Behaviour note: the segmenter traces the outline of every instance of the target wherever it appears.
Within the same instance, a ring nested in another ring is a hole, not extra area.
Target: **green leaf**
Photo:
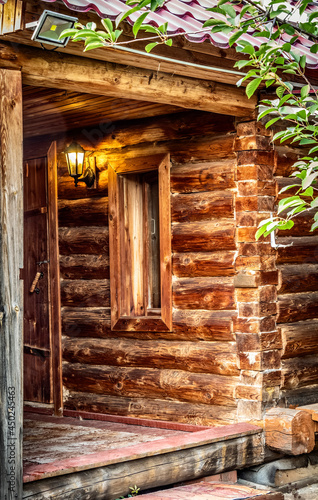
[[[158,45],[158,42],[152,42],[154,43],[150,43],[145,46],[145,49],[148,54],[154,47]]]
[[[309,94],[310,86],[308,85],[304,85],[301,89],[301,97],[304,98]]]
[[[286,186],[285,186],[278,192],[281,193],[282,193],[292,188],[296,187],[300,188],[300,185],[298,184],[294,184]]]
[[[318,197],[314,199],[311,203],[311,208],[317,208],[318,206]]]
[[[311,150],[310,148],[309,154],[311,154],[318,151],[318,146],[313,147]]]
[[[279,225],[279,229],[282,230],[287,230],[291,229],[294,225],[294,222],[291,220],[284,222],[280,222]]]
[[[275,111],[275,108],[269,108],[267,109],[258,115],[257,119],[258,121],[264,117],[265,116],[274,111]]]
[[[238,30],[237,32],[232,35],[229,39],[229,46],[231,47],[240,37],[244,32],[243,30]],[[241,61],[237,61],[240,62],[242,62]],[[245,63],[246,61],[243,61]],[[247,61],[248,62],[249,64],[249,61]],[[241,67],[243,67],[242,65]]]
[[[232,5],[228,4],[223,4],[222,8],[230,18],[235,18],[236,14],[236,12]]]
[[[257,231],[255,235],[255,239],[258,240],[267,230],[267,225],[265,224],[261,226]]]
[[[281,99],[285,91],[285,88],[283,86],[279,86],[278,88],[277,86],[276,92],[277,96]]]
[[[112,33],[113,29],[113,25],[112,21],[108,18],[104,18],[106,19],[102,19],[101,22],[104,27],[108,32],[108,33]]]
[[[92,30],[95,31],[97,27],[96,23],[92,22],[88,22],[86,26],[87,28]]]
[[[92,41],[85,46],[84,51],[85,52],[89,50],[91,50],[103,47],[105,46],[103,42],[97,41]]]
[[[249,83],[246,88],[246,94],[248,98],[252,97],[252,96],[255,92],[259,86],[262,81],[262,78],[256,78],[250,82]]]
[[[165,41],[165,44],[169,46],[172,46],[173,42],[172,39],[169,39]]]
[[[317,143],[317,141],[313,139],[309,139],[305,138],[306,139],[301,139],[300,143],[298,144],[303,145],[311,144],[316,143]]]
[[[313,187],[309,186],[311,187],[308,187],[302,194],[301,192],[301,196],[306,197],[312,197],[313,195]]]
[[[313,172],[305,177],[302,182],[302,189],[304,190],[310,186],[318,176],[318,172]]]
[[[280,115],[279,117],[276,117],[270,120],[270,121],[265,124],[265,128],[267,129],[268,128],[278,121],[279,120],[281,119]]]
[[[139,17],[135,22],[133,26],[133,33],[135,37],[136,37],[141,26],[143,22],[148,15],[150,13],[146,12],[139,16]]]
[[[318,221],[317,221],[313,223],[311,227],[310,232],[312,232],[316,229],[318,228]]]
[[[74,29],[67,29],[62,32],[59,37],[59,39],[64,38],[71,37],[72,39],[73,35],[74,35],[78,33],[78,30],[73,28]]]

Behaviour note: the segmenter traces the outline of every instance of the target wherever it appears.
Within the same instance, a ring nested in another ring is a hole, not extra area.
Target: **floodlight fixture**
[[[65,47],[69,40],[69,37],[59,39],[62,32],[67,29],[72,29],[78,20],[78,18],[56,12],[45,10],[41,15],[38,21],[26,24],[26,28],[35,29],[31,39],[38,42],[53,45],[56,47]]]

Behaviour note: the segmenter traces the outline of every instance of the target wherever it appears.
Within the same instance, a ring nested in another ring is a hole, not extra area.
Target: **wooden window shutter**
[[[170,179],[170,155],[156,155],[149,157],[143,157],[109,165],[109,219],[110,265],[111,315],[111,326],[114,331],[170,331],[172,326],[171,240]]]

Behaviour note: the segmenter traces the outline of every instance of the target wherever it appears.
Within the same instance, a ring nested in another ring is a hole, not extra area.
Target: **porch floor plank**
[[[237,484],[214,482],[201,482],[196,484],[177,487],[156,492],[138,496],[138,499],[143,500],[181,500],[185,499],[198,500],[255,500],[283,500],[283,495],[279,493],[255,489],[250,487]]]

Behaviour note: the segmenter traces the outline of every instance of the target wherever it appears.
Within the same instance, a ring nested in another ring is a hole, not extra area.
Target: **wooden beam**
[[[29,47],[9,44],[2,42],[0,46],[0,66],[7,68],[21,68],[24,83],[30,85],[49,87],[116,97],[150,101],[164,103],[192,109],[200,109],[211,112],[236,116],[244,116],[254,111],[257,103],[257,96],[247,100],[244,90],[230,85],[184,77],[142,69],[92,60],[86,58],[51,52]]]
[[[22,363],[23,287],[20,278],[20,270],[23,266],[23,171],[22,148],[22,85],[20,72],[0,69],[0,402],[0,498],[10,500],[22,498],[22,415],[23,411],[22,388]]]

